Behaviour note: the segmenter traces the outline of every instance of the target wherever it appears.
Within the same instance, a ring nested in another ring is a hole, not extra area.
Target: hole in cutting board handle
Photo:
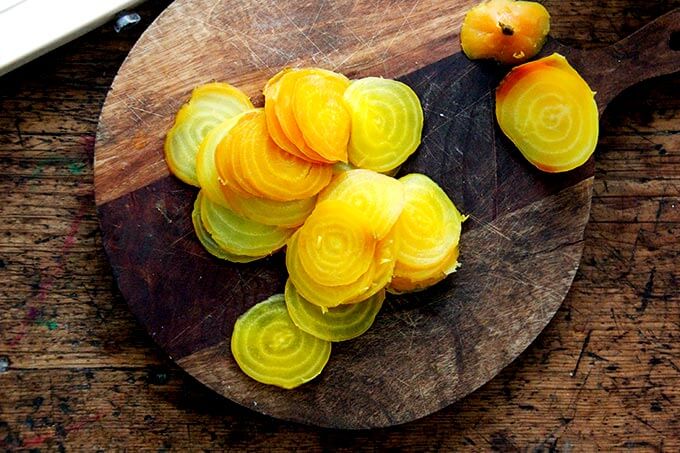
[[[672,50],[676,51],[680,50],[680,30],[671,33],[669,40],[669,46]]]

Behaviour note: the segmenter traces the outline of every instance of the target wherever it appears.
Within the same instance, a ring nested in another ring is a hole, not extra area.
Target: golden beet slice
[[[299,200],[313,197],[331,181],[332,165],[312,163],[296,157],[277,146],[269,136],[263,109],[257,109],[244,114],[217,148],[215,159],[219,175],[223,183],[233,189],[254,196],[279,201]]]
[[[403,292],[422,289],[439,281],[456,269],[462,222],[464,218],[444,191],[427,176],[420,174],[410,174],[400,179],[405,188],[405,203],[404,208],[394,228],[393,234],[399,242],[399,249],[396,260],[393,277],[390,287],[390,291]]]
[[[197,179],[203,193],[213,202],[226,207],[231,207],[231,205],[224,195],[215,163],[215,153],[218,146],[230,131],[233,126],[238,122],[239,115],[229,118],[216,126],[208,133],[201,143],[196,158],[196,171]]]
[[[358,280],[345,285],[336,285],[332,286],[320,284],[311,276],[306,271],[300,260],[299,246],[298,242],[299,236],[299,229],[290,239],[287,244],[286,253],[286,266],[290,279],[297,289],[300,294],[307,300],[316,305],[326,308],[335,307],[342,304],[358,301],[361,296],[371,288],[376,265],[373,259],[369,268]]]
[[[200,190],[194,203],[194,207],[192,213],[192,222],[197,237],[202,246],[212,255],[218,258],[236,263],[248,263],[266,257],[267,255],[256,256],[238,255],[230,252],[222,248],[213,238],[204,225],[201,216],[201,207],[203,195],[203,190]]]
[[[242,163],[240,161],[240,152],[241,142],[246,142],[250,139],[244,137],[249,131],[246,127],[248,123],[248,119],[255,114],[254,110],[242,114],[237,118],[235,122],[217,144],[214,153],[213,161],[218,175],[218,179],[221,185],[225,186],[225,195],[231,193],[235,193],[243,197],[258,197],[262,195],[243,177]]]
[[[296,147],[299,152],[312,162],[330,163],[333,162],[324,158],[311,148],[307,144],[295,118],[293,102],[293,96],[296,84],[298,80],[308,74],[313,74],[315,70],[312,68],[305,68],[301,69],[292,69],[287,71],[281,75],[280,79],[276,81],[277,89],[276,99],[273,110],[281,130],[287,139]]]
[[[324,159],[333,162],[339,161],[347,162],[347,147],[350,135],[350,115],[343,102],[343,95],[350,83],[347,78],[339,74],[328,71],[321,71],[317,70],[304,75],[297,80],[293,94],[293,112],[298,126],[307,145]]]
[[[458,261],[459,253],[459,249],[457,245],[445,260],[433,266],[418,269],[402,266],[395,272],[387,290],[391,293],[398,294],[414,292],[426,289],[431,286],[441,281],[449,275],[455,272],[461,264]]]
[[[348,149],[349,160],[354,166],[392,175],[404,161],[416,150],[420,143],[424,119],[423,110],[417,95],[410,87],[399,81],[374,77],[367,77],[353,82],[342,97],[351,114],[351,134]]]
[[[215,161],[215,155],[218,145],[222,142],[239,119],[238,116],[226,120],[214,128],[206,137],[201,144],[196,160],[196,172],[201,191],[213,202],[227,208],[248,219],[264,224],[289,228],[300,226],[312,211],[316,203],[316,197],[290,201],[277,201],[243,194],[221,183]]]
[[[355,281],[345,285],[330,286],[319,284],[306,272],[299,259],[298,231],[292,236],[287,245],[286,256],[286,265],[290,279],[300,295],[310,302],[324,309],[341,305],[356,303],[369,298],[376,294],[386,286],[391,280],[396,261],[398,250],[398,242],[392,232],[376,243],[374,255],[368,270]]]
[[[501,0],[487,0],[473,8],[468,12],[464,20],[461,31],[461,48],[470,59],[494,59],[505,64],[516,64],[524,62],[538,53],[542,48],[550,29],[550,17],[548,11],[539,3],[527,1]]]
[[[564,57],[555,53],[550,56],[516,67],[503,79],[496,91],[496,117],[501,128],[529,162],[545,172],[562,172],[571,170],[585,163],[594,151],[598,140],[599,128],[599,115],[593,92],[588,85],[570,65]]]
[[[283,247],[295,230],[270,225],[266,225],[244,218],[227,208],[214,203],[207,197],[201,197],[200,206],[200,215],[203,226],[220,248],[232,255],[243,257],[263,257],[271,254]]]
[[[280,87],[280,80],[284,75],[293,69],[286,68],[274,75],[266,84],[263,91],[265,98],[265,113],[268,131],[273,141],[281,148],[297,157],[304,159],[309,159],[286,135],[276,115],[276,105],[278,102]]]
[[[374,258],[374,266],[372,280],[368,288],[360,295],[344,303],[354,303],[372,296],[390,283],[393,277],[397,258],[400,247],[400,242],[396,235],[396,230],[394,227],[387,235],[376,244],[376,250]]]
[[[325,310],[303,298],[297,291],[292,282],[288,280],[285,287],[285,300],[289,315],[295,324],[304,331],[324,340],[334,342],[345,341],[359,336],[368,330],[374,322],[375,318],[382,306],[386,292],[382,290],[370,297],[357,303],[331,308]]]
[[[226,200],[228,200],[229,206],[233,211],[248,219],[267,225],[277,226],[287,228],[292,228],[300,226],[312,212],[316,204],[316,197],[312,197],[298,200],[286,201],[279,201],[256,197],[244,197],[232,192],[225,186],[221,186]]]
[[[299,231],[298,246],[299,260],[305,271],[314,281],[322,285],[333,286],[348,285],[358,280],[369,268],[373,260],[376,242],[371,226],[360,210],[344,201],[338,200],[329,200],[318,204]]]
[[[366,217],[376,238],[381,239],[387,235],[398,219],[404,206],[404,192],[403,185],[396,179],[373,171],[361,169],[350,169],[337,174],[329,185],[319,195],[319,203],[329,200],[341,200],[354,206]]]
[[[234,326],[231,341],[232,355],[243,372],[259,382],[289,389],[294,388],[313,379],[320,374],[328,361],[331,351],[331,342],[316,337],[298,328],[289,315],[283,294],[276,294],[254,306],[238,318]]]
[[[252,104],[247,96],[238,89],[226,83],[210,83],[198,87],[193,90],[190,100],[182,106],[176,116],[174,124],[168,133],[164,145],[164,151],[166,162],[172,173],[184,182],[198,187],[199,183],[196,174],[196,158],[200,145],[204,138],[212,129],[223,121],[253,108]]]

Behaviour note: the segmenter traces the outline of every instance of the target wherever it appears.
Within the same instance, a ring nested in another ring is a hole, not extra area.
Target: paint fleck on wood
[[[0,373],[2,373],[7,372],[10,368],[10,364],[11,364],[10,360],[8,356],[0,356]]]

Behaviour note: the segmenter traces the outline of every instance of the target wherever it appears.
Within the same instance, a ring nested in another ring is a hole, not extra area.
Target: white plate
[[[5,73],[87,32],[109,20],[118,12],[142,2],[144,0],[0,0],[0,75]]]

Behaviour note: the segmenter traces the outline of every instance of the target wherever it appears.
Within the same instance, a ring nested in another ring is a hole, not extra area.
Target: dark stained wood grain
[[[412,5],[407,14],[395,8],[385,10],[381,24],[396,35],[381,36],[380,29],[367,28],[369,15],[355,16],[370,7],[366,4],[337,2],[332,9],[321,8],[317,17],[306,16],[302,34],[308,41],[320,27],[339,21],[356,27],[348,44],[337,35],[322,49],[316,44],[297,46],[294,51],[280,43],[300,33],[293,2],[274,4],[280,21],[265,25],[268,33],[257,42],[266,49],[250,48],[247,40],[261,33],[259,22],[244,22],[244,14],[270,10],[270,5],[230,3],[211,9],[207,3],[178,0],[144,34],[122,66],[103,108],[95,151],[95,189],[106,250],[119,286],[133,311],[161,347],[186,370],[224,396],[262,412],[287,419],[336,428],[366,428],[400,424],[431,413],[478,388],[525,349],[551,319],[568,290],[579,263],[584,228],[588,218],[593,170],[592,161],[578,170],[556,177],[545,175],[524,161],[495,125],[493,97],[503,70],[487,62],[471,62],[460,53],[441,59],[452,49],[442,48],[438,36],[422,38],[435,20],[429,14],[438,11],[455,24],[469,4],[432,1]],[[282,290],[286,272],[279,256],[246,266],[220,262],[199,249],[189,218],[195,191],[167,176],[160,145],[171,122],[178,88],[188,81],[213,75],[250,91],[283,65],[324,63],[344,71],[345,62],[356,76],[374,74],[376,60],[353,61],[364,53],[351,45],[354,41],[408,50],[397,66],[382,59],[382,76],[403,76],[422,100],[426,121],[421,149],[402,171],[429,174],[471,219],[465,228],[461,259],[465,269],[439,286],[421,294],[398,298],[396,307],[411,306],[407,315],[389,306],[369,335],[335,347],[333,359],[319,379],[291,393],[253,382],[239,371],[226,346],[236,318],[257,301]],[[615,45],[620,59],[634,58],[636,63],[655,64],[653,75],[680,69],[674,59],[658,56],[659,47],[648,43],[633,52],[631,40]],[[586,78],[602,73],[602,62],[553,42],[545,52],[558,51],[571,58]],[[635,34],[638,43],[665,38],[680,15],[676,10]],[[209,63],[219,53],[223,61],[251,61],[221,74]],[[630,72],[609,93],[647,78],[648,71]],[[392,25],[405,21],[421,41],[413,42]],[[130,111],[129,99],[145,105],[131,110],[134,115],[121,116],[122,105]],[[196,43],[205,33],[207,23],[211,39],[200,46]],[[242,36],[241,45],[233,48],[234,36]],[[607,79],[591,77],[605,89]],[[456,47],[458,40],[440,31]],[[277,65],[272,52],[286,61]],[[601,110],[609,98],[600,99]]]
[[[174,177],[166,177],[137,191],[101,206],[98,215],[113,227],[104,226],[104,239],[114,274],[133,311],[146,327],[154,339],[174,358],[181,358],[230,337],[235,319],[251,306],[275,293],[283,291],[287,274],[281,253],[259,262],[247,264],[233,264],[216,259],[204,250],[196,238],[191,221],[191,214],[197,190],[189,188]],[[137,219],[130,225],[130,219]]]
[[[141,28],[117,36],[108,25],[0,80],[0,322],[0,449],[38,449],[42,451],[159,450],[331,449],[345,451],[385,449],[478,451],[482,450],[563,451],[675,451],[679,450],[680,352],[680,290],[678,229],[680,197],[679,77],[657,78],[626,91],[605,111],[596,162],[592,211],[586,233],[583,260],[569,294],[554,319],[532,346],[493,380],[463,400],[421,420],[388,429],[354,432],[321,430],[264,417],[218,398],[168,360],[145,334],[116,289],[101,243],[92,191],[92,138],[107,88]],[[613,43],[680,3],[678,1],[545,2],[553,17],[553,35],[573,45],[595,47]],[[142,9],[143,26],[168,3],[150,0]]]
[[[590,52],[572,52],[571,59],[591,85],[592,89],[598,93],[596,97],[601,112],[614,97],[634,83],[678,71],[680,64],[680,13],[677,9],[666,14],[620,41],[610,46]]]

